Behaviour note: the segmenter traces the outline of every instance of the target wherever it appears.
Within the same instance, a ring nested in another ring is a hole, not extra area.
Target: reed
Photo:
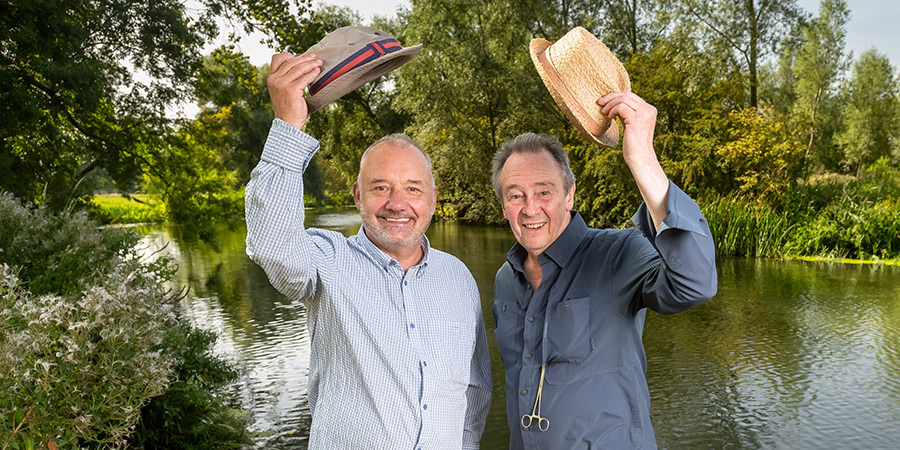
[[[717,253],[724,255],[746,256],[777,257],[784,256],[784,249],[796,224],[791,224],[786,213],[779,213],[759,202],[735,197],[717,197],[703,202],[702,210],[708,221],[716,244]]]

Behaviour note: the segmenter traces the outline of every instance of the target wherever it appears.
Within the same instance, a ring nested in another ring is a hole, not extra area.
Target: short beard
[[[376,215],[375,219],[376,223],[372,223],[368,214],[361,214],[365,231],[370,240],[377,246],[379,242],[389,243],[394,246],[403,247],[410,246],[421,242],[424,236],[424,233],[430,225],[431,218],[428,219],[422,233],[412,236],[408,239],[403,241],[396,241],[381,229],[377,223],[378,218]]]

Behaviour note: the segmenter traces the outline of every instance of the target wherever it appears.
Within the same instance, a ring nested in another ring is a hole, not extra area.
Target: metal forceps
[[[535,404],[531,415],[526,414],[522,416],[521,423],[524,429],[528,430],[535,420],[541,433],[547,431],[549,427],[549,419],[540,416],[540,409],[542,392],[545,370],[545,364],[542,364],[541,370],[541,374],[538,391],[537,392]]]

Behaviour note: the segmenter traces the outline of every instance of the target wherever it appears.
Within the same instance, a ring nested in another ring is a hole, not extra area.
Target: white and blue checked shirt
[[[399,263],[377,248],[366,236],[362,227],[357,235],[346,238],[338,232],[304,227],[304,214],[302,173],[319,146],[315,139],[277,118],[272,125],[259,165],[253,171],[246,192],[247,254],[265,270],[272,285],[290,298],[302,298],[308,310],[308,325],[312,341],[308,394],[312,417],[309,445],[311,449],[441,449],[478,448],[489,408],[492,386],[490,363],[477,284],[466,266],[455,257],[430,247],[427,238],[423,240],[424,258],[404,273]]]

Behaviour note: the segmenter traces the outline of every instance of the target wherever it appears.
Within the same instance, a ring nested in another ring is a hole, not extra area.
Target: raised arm
[[[247,254],[264,269],[274,287],[291,298],[307,298],[312,293],[318,271],[314,265],[326,260],[329,252],[327,240],[315,240],[304,230],[303,173],[309,161],[318,149],[318,142],[298,129],[306,122],[307,111],[303,91],[318,72],[319,63],[309,56],[294,57],[289,54],[276,54],[272,60],[272,68],[268,80],[276,117],[271,128],[259,163],[251,174],[251,180],[245,191],[245,202],[247,230]]]
[[[653,147],[653,141],[657,109],[632,92],[614,92],[603,97],[596,102],[602,107],[602,112],[612,119],[618,117],[624,123],[623,158],[630,169],[657,230],[667,215],[666,207],[669,181],[662,168]]]

